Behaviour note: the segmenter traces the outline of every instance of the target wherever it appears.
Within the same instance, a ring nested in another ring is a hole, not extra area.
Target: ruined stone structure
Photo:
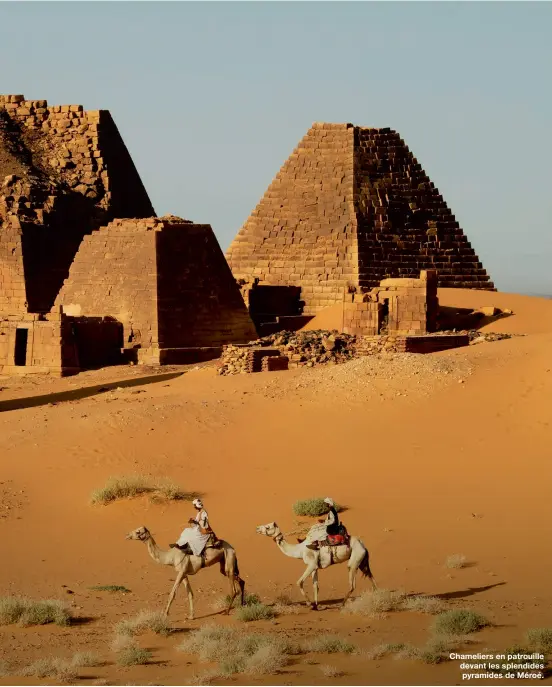
[[[27,100],[21,95],[0,96],[0,373],[53,372],[62,374],[115,361],[125,347],[141,362],[158,363],[173,359],[193,347],[196,359],[223,344],[255,338],[256,333],[224,257],[209,226],[157,218],[131,157],[108,110],[86,111],[79,105],[49,106],[45,100]]]
[[[366,336],[382,334],[399,335],[422,335],[436,330],[439,307],[437,293],[437,273],[433,270],[421,271],[420,279],[383,279],[379,286],[366,293],[346,293],[344,297],[342,331],[345,333]]]
[[[390,129],[363,128],[349,124],[315,123],[285,163],[229,248],[227,258],[234,274],[241,281],[246,303],[254,284],[265,289],[257,292],[257,301],[251,312],[253,317],[274,316],[275,291],[280,291],[282,315],[297,309],[299,288],[303,315],[311,315],[342,300],[348,290],[364,293],[386,278],[418,278],[421,270],[437,270],[438,286],[481,289],[495,289],[458,223],[441,196],[397,132]],[[265,296],[271,305],[262,304]]]

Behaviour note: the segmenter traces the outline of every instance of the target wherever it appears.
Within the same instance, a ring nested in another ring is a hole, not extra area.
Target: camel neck
[[[279,548],[286,556],[294,558],[302,558],[304,548],[304,544],[292,545],[285,541],[284,537],[280,534],[274,538],[274,540]]]
[[[173,565],[173,558],[172,552],[168,551],[164,551],[159,548],[152,536],[147,539],[146,543],[149,553],[152,559],[157,563],[165,565]]]

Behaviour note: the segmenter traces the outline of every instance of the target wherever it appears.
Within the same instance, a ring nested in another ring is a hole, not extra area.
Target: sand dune
[[[19,667],[45,655],[66,657],[78,650],[94,650],[108,662],[103,667],[81,669],[80,674],[119,684],[182,684],[210,666],[176,650],[186,631],[165,638],[151,635],[141,641],[154,651],[154,665],[118,668],[109,647],[113,623],[146,608],[162,609],[174,577],[171,570],[154,564],[141,543],[125,541],[126,532],[146,524],[164,548],[175,539],[192,512],[188,503],[154,504],[144,497],[91,507],[89,493],[112,475],[137,473],[170,477],[186,489],[202,492],[217,533],[234,544],[248,589],[270,604],[281,592],[301,600],[294,583],[304,569],[302,562],[285,558],[272,542],[255,534],[256,525],[276,520],[285,532],[300,531],[307,519],[294,517],[292,506],[297,499],[329,494],[349,508],[342,516],[350,531],[361,536],[371,552],[372,568],[380,587],[441,596],[447,608],[471,608],[486,615],[496,625],[478,633],[470,650],[503,649],[521,641],[527,628],[550,626],[552,547],[550,492],[552,301],[500,293],[441,290],[440,304],[461,309],[493,305],[515,313],[484,328],[528,335],[425,357],[412,356],[352,362],[344,366],[219,378],[210,365],[159,384],[121,389],[71,402],[0,413],[0,533],[2,537],[1,594],[24,594],[39,598],[65,598],[86,621],[72,628],[0,626],[0,657]],[[298,613],[249,624],[248,629],[300,638],[320,632],[335,632],[366,651],[383,642],[425,644],[432,617],[413,612],[392,612],[376,618],[342,614],[335,602],[343,597],[348,579],[345,565],[320,572],[322,608],[317,614],[301,606]],[[433,666],[410,660],[369,660],[363,655],[310,655],[297,657],[276,676],[239,676],[239,684],[454,684],[462,681],[456,662]],[[187,606],[183,589],[172,611],[176,628],[198,628],[210,622],[242,628],[236,617],[213,616],[213,601],[227,591],[225,578],[211,568],[190,579],[196,596],[197,620],[186,622]],[[338,307],[313,319],[310,328],[327,328],[340,317]],[[108,584],[125,585],[132,593],[122,595],[94,592],[89,587]],[[444,564],[451,554],[465,554],[469,567],[449,570]],[[15,386],[25,394],[25,383],[2,379],[0,401]],[[326,677],[319,667],[328,663],[345,672],[341,678]],[[29,684],[29,678],[0,677],[0,684]],[[58,386],[34,379],[33,394]],[[361,580],[356,594],[370,588]]]

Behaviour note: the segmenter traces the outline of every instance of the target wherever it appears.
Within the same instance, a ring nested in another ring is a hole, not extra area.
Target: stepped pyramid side
[[[448,207],[398,134],[390,129],[375,129],[356,127],[351,124],[316,123],[310,129],[281,169],[257,206],[238,233],[227,252],[227,259],[236,278],[250,283],[257,279],[261,285],[300,286],[306,315],[343,300],[343,293],[350,288],[366,290],[378,285],[385,278],[407,277],[418,278],[420,270],[437,269],[439,286],[492,289],[493,285]]]
[[[437,269],[439,287],[494,289],[494,286],[447,204],[398,133],[390,129],[375,129],[355,127],[354,138],[355,164],[354,191],[358,231],[359,271],[359,285],[363,290],[375,287],[385,278],[417,278],[422,270]]]
[[[84,111],[82,105],[49,106],[46,100],[27,100],[21,95],[0,96],[0,281],[0,313],[42,313],[49,312],[84,235],[114,218],[123,216],[137,218],[156,215],[126,147],[109,112],[104,110]]]
[[[353,129],[350,124],[315,125],[309,130],[283,166],[229,248],[226,256],[235,277],[247,281],[258,278],[260,283],[278,286],[301,286],[306,313],[313,313],[341,299],[347,284],[358,284],[357,223],[354,206],[353,183],[354,166]]]

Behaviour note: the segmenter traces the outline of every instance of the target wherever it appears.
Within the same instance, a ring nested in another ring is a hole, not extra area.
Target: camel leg
[[[318,593],[319,589],[318,580],[318,568],[312,573],[313,593],[314,597],[313,610],[318,610]]]
[[[179,586],[185,577],[184,571],[179,571],[174,584],[169,595],[168,602],[165,611],[165,615],[168,616],[172,604],[176,595],[177,590]]]
[[[355,591],[356,587],[356,577],[358,569],[357,565],[351,565],[349,568],[349,588],[343,600],[342,606],[344,606],[351,595]]]
[[[303,574],[297,582],[301,593],[305,600],[307,606],[312,606],[311,602],[305,589],[304,588],[304,583],[306,579],[316,571],[317,567],[317,560],[310,562],[307,568]]]
[[[189,614],[188,619],[193,621],[194,617],[194,613],[193,592],[190,583],[187,577],[184,577],[184,585],[187,593],[189,604]]]

